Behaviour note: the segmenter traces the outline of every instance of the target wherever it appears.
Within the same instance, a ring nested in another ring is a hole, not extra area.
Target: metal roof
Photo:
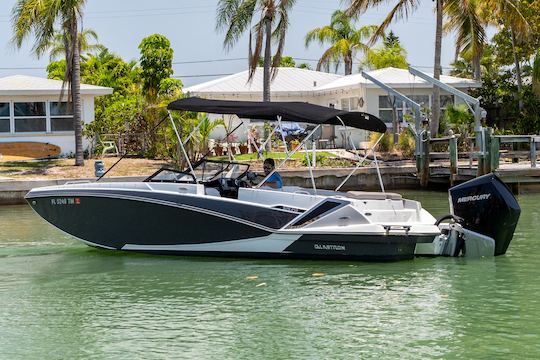
[[[390,67],[366,72],[371,76],[392,87],[399,88],[432,88],[431,84],[424,80],[411,74],[407,69],[401,69]],[[360,74],[354,74],[343,77],[325,85],[317,87],[314,91],[328,91],[340,89],[354,88],[360,86],[371,88],[378,88],[378,86],[366,79]],[[440,80],[447,84],[457,88],[466,88],[479,87],[482,85],[475,80],[444,75],[441,75]]]
[[[56,95],[60,93],[62,89],[62,81],[38,77],[22,75],[14,75],[0,78],[0,95]],[[94,95],[96,96],[112,94],[113,90],[112,88],[84,84],[81,84],[81,95]]]
[[[318,86],[325,85],[342,77],[341,75],[327,73],[291,67],[279,67],[276,76],[271,83],[271,90],[273,94],[280,93],[307,92],[311,92]],[[184,88],[184,92],[188,92],[193,95],[215,94],[262,93],[263,91],[263,68],[259,67],[256,71],[252,81],[248,83],[248,71],[243,71],[235,74],[189,87]]]

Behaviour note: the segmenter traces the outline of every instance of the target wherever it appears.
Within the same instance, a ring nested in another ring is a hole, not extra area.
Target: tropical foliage
[[[368,49],[365,58],[360,64],[360,69],[368,69],[372,70],[390,67],[401,68],[406,69],[408,66],[406,50],[401,45],[398,37],[391,31],[385,38],[382,45],[376,48]]]
[[[245,32],[249,30],[249,80],[253,78],[264,47],[263,92],[263,101],[270,101],[270,69],[279,67],[285,44],[285,38],[289,23],[289,17],[288,13],[297,0],[219,0],[217,14],[217,29],[225,32],[224,45],[226,49],[231,49]],[[277,47],[273,59],[271,48],[272,42],[277,42]]]
[[[357,52],[366,53],[369,51],[369,46],[363,42],[369,39],[375,34],[377,27],[373,25],[367,26],[363,26],[358,29],[355,28],[350,19],[343,11],[337,10],[332,15],[330,25],[316,28],[308,32],[305,38],[305,46],[308,47],[313,41],[317,41],[321,45],[331,45],[324,52],[318,62],[317,67],[318,71],[325,67],[328,72],[331,64],[335,65],[336,72],[343,61],[346,76],[352,74],[353,60]]]

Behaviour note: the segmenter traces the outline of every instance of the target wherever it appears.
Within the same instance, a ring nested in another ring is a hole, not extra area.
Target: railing
[[[500,158],[510,158],[514,161],[522,157],[530,159],[531,168],[536,168],[537,162],[537,144],[540,143],[540,135],[496,135],[491,137],[491,166],[492,170],[498,169],[500,165]],[[514,150],[514,144],[524,144],[522,143],[529,144],[529,150]],[[500,150],[501,144],[512,144],[512,150]]]
[[[484,174],[498,169],[502,158],[511,158],[513,162],[518,162],[520,158],[529,159],[531,168],[536,168],[537,164],[537,144],[540,143],[540,135],[493,135],[492,129],[484,129],[483,140],[486,144],[486,151],[482,153],[475,147],[475,137],[467,137],[468,151],[458,153],[458,140],[460,134],[437,138],[431,138],[428,136],[421,144],[421,156],[417,157],[421,160],[417,164],[419,177],[423,186],[427,185],[431,175],[429,165],[436,160],[448,160],[450,164],[450,182],[452,185],[458,174],[458,158],[469,159],[469,169],[473,169],[473,159],[477,161],[478,175]],[[432,152],[432,145],[436,144],[447,144],[448,151],[444,151]],[[524,150],[516,149],[516,144],[529,144],[528,149]],[[510,149],[500,149],[505,145],[510,145]]]

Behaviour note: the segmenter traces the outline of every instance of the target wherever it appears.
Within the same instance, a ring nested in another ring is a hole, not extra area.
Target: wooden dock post
[[[536,138],[533,136],[531,136],[530,141],[530,152],[531,168],[536,168]]]
[[[500,165],[500,139],[497,137],[491,136],[490,158],[491,160],[491,170],[494,171],[498,169]]]
[[[455,178],[458,172],[458,156],[457,139],[455,135],[452,135],[449,141],[450,166],[450,185],[453,186]]]
[[[493,128],[483,128],[484,134],[484,139],[485,143],[484,148],[484,166],[483,173],[486,174],[490,173],[492,171],[491,160],[491,154],[492,156],[491,147],[491,143],[493,136]]]
[[[429,131],[425,131],[420,138],[421,153],[420,160],[419,169],[420,183],[421,187],[427,187],[429,182],[430,170],[429,168],[430,164],[430,141],[431,137]]]

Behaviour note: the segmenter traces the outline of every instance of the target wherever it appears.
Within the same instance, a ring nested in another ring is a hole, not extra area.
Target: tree
[[[147,100],[152,103],[156,103],[161,81],[169,78],[173,73],[172,66],[173,50],[170,46],[170,41],[164,36],[159,34],[155,34],[147,37],[142,40],[139,46],[140,52],[140,65],[142,70],[141,74],[142,82],[142,89]]]
[[[98,39],[98,34],[93,30],[88,28],[83,30],[79,34],[79,51],[80,55],[89,53],[100,52],[106,49],[103,45],[99,44]],[[59,31],[55,29],[55,35],[48,43],[42,44],[43,49],[37,50],[40,52],[49,52],[49,56],[51,60],[61,57],[65,58],[66,48],[64,42],[63,34]],[[91,37],[96,43],[91,43]]]
[[[358,29],[354,28],[349,17],[343,11],[337,10],[332,15],[330,25],[313,29],[305,36],[305,46],[308,47],[310,43],[316,40],[322,45],[330,44],[329,48],[325,50],[317,65],[317,71],[324,67],[328,70],[331,63],[335,63],[336,71],[342,60],[345,68],[345,75],[350,75],[352,72],[353,59],[356,53],[360,51],[365,53],[369,50],[369,46],[363,42],[373,36],[378,27],[374,26],[364,26]]]
[[[275,76],[275,69],[279,66],[285,43],[285,38],[289,23],[288,12],[297,0],[219,0],[217,14],[217,30],[225,30],[224,45],[226,49],[232,48],[249,27],[249,80],[253,79],[262,50],[264,46],[263,93],[263,101],[270,101],[270,71],[272,67]],[[271,48],[272,40],[277,41],[277,48],[273,58]],[[259,19],[254,22],[252,26],[253,19]]]
[[[348,0],[349,6],[346,12],[348,15],[359,16],[372,7],[378,6],[383,2],[392,2],[394,6],[380,25],[371,41],[373,42],[377,35],[381,35],[394,20],[402,18],[406,18],[416,10],[420,4],[420,0]],[[521,26],[520,14],[516,6],[516,0],[490,0],[478,1],[470,0],[466,1],[460,0],[455,0],[463,4],[468,3],[482,4],[483,16],[492,18],[507,19],[512,21],[516,25]],[[453,0],[434,0],[436,3],[435,7],[436,13],[436,23],[434,57],[434,78],[439,79],[442,73],[441,58],[443,27],[444,4]],[[439,127],[440,107],[440,89],[434,85],[433,90],[432,117],[430,127],[432,134],[436,134]],[[535,0],[522,0],[531,2]]]
[[[82,20],[83,10],[86,0],[18,0],[12,11],[13,42],[19,49],[24,41],[31,35],[36,39],[32,50],[38,57],[42,56],[47,46],[55,36],[54,25],[60,22],[63,41],[65,46],[66,70],[65,78],[71,90],[71,98],[73,106],[75,141],[76,148],[75,157],[75,165],[80,166],[84,165],[82,141],[82,106],[80,90],[80,65],[79,24]]]
[[[540,50],[538,50],[535,56],[532,69],[532,82],[533,90],[537,99],[540,100]]]
[[[295,61],[291,56],[282,56],[279,63],[278,67],[294,67],[296,66],[296,62]],[[263,67],[264,65],[264,58],[260,57],[258,62],[258,66]],[[272,62],[274,59],[274,57],[272,57]]]
[[[405,69],[408,67],[407,58],[407,54],[405,50],[401,45],[397,36],[392,32],[390,32],[383,42],[383,46],[373,49],[368,49],[365,57],[360,66],[361,69],[366,68],[373,70],[389,67],[401,68]]]
[[[444,30],[446,33],[454,31],[456,34],[455,42],[456,50],[456,61],[459,54],[464,51],[471,55],[474,80],[480,80],[481,72],[480,62],[486,42],[486,34],[485,29],[487,22],[481,16],[481,10],[476,0],[465,1],[455,0],[447,0],[444,4],[444,10],[447,15],[448,19],[444,26]]]
[[[142,86],[142,92],[147,103],[144,111],[143,116],[146,121],[145,127],[141,129],[147,136],[147,141],[149,145],[147,155],[151,157],[156,157],[163,150],[163,145],[157,140],[159,136],[155,128],[159,121],[160,114],[163,110],[163,106],[159,105],[158,97],[160,92],[160,87],[163,91],[171,86],[170,77],[173,73],[172,67],[173,51],[170,45],[170,41],[164,36],[159,34],[155,34],[147,37],[142,40],[139,46],[141,55],[140,59]],[[175,87],[180,84],[172,85]]]

